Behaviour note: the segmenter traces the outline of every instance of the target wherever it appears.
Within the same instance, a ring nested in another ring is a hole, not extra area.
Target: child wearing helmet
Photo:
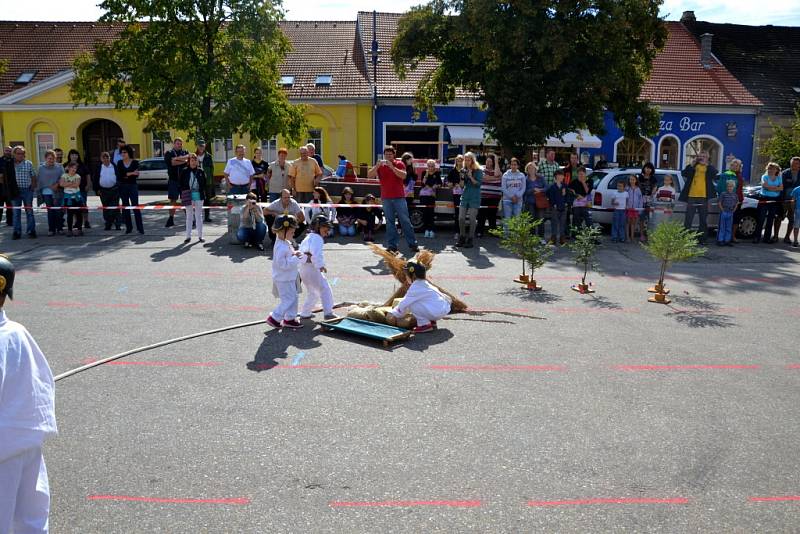
[[[273,229],[276,235],[273,253],[272,268],[273,294],[280,299],[278,307],[267,317],[267,323],[274,328],[286,328],[297,329],[303,326],[297,319],[299,283],[299,274],[298,270],[302,253],[295,251],[291,241],[298,226],[297,220],[294,216],[286,214],[276,217]]]
[[[426,280],[426,267],[417,261],[408,261],[405,267],[405,273],[410,286],[405,296],[397,306],[388,313],[398,318],[409,312],[415,317],[417,325],[414,329],[414,333],[423,333],[431,331],[437,326],[436,322],[448,314],[451,308],[451,299],[440,291]]]
[[[8,319],[3,308],[6,298],[13,298],[15,267],[5,256],[0,255],[0,532],[47,532],[50,500],[47,472],[42,453],[42,445],[46,438],[57,433],[54,405],[54,380],[47,361],[36,342],[24,326]]]
[[[311,230],[300,244],[299,250],[302,254],[300,266],[300,276],[307,289],[308,293],[300,312],[300,319],[310,319],[313,315],[312,310],[321,299],[325,321],[337,318],[333,311],[333,297],[331,288],[325,276],[327,271],[323,254],[324,238],[328,236],[334,226],[332,222],[325,214],[316,214],[311,221]]]

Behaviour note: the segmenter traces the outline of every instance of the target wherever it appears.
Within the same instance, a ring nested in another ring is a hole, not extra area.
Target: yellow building
[[[113,40],[118,29],[97,23],[56,23],[0,21],[0,32],[13,46],[0,48],[0,59],[8,59],[8,69],[0,78],[0,144],[5,145],[22,145],[28,148],[28,157],[36,164],[40,163],[46,150],[58,147],[64,150],[77,149],[87,162],[98,164],[100,152],[116,148],[116,139],[123,138],[134,147],[136,158],[160,157],[169,146],[150,133],[146,133],[135,109],[115,110],[113,105],[74,106],[69,96],[69,85],[74,77],[71,67],[74,58],[98,40]],[[281,68],[281,83],[292,102],[306,104],[309,132],[306,141],[316,143],[326,165],[336,168],[339,153],[356,163],[372,161],[373,108],[363,53],[354,53],[360,42],[356,36],[357,28],[354,22],[284,22],[281,27],[294,45]],[[256,147],[262,147],[264,159],[274,160],[278,147],[285,146],[290,149],[290,159],[298,154],[296,147],[288,146],[281,138],[266,140],[251,139],[249,135],[234,134],[225,139],[207,140],[216,162],[222,162],[233,156],[233,148],[240,143],[248,147],[248,155]],[[178,132],[170,132],[171,137],[187,135]]]

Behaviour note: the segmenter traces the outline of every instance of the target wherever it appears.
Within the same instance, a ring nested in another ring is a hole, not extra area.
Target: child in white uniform
[[[311,230],[300,244],[299,251],[305,256],[301,258],[300,271],[300,276],[307,289],[308,293],[300,313],[300,318],[307,319],[313,317],[312,309],[321,299],[325,321],[337,318],[333,311],[333,297],[331,288],[325,276],[327,271],[323,254],[324,238],[328,236],[333,226],[331,221],[325,214],[316,214],[311,221]]]
[[[426,270],[423,264],[413,261],[408,261],[405,268],[407,279],[411,284],[405,296],[396,308],[392,309],[389,313],[398,318],[403,316],[408,310],[415,317],[417,325],[414,329],[414,333],[421,333],[428,332],[436,328],[436,322],[448,314],[451,308],[451,299],[429,283],[426,279]]]
[[[297,319],[298,297],[298,270],[302,253],[294,250],[291,241],[298,224],[294,216],[290,215],[281,215],[276,218],[273,229],[276,235],[276,240],[274,245],[272,265],[273,295],[279,297],[280,301],[278,307],[267,317],[267,323],[274,328],[288,328],[297,329],[303,326]]]
[[[4,256],[0,256],[0,532],[35,533],[48,533],[50,499],[47,472],[42,453],[44,439],[57,433],[54,406],[54,380],[48,364],[37,344],[25,327],[8,319],[2,308],[7,297],[13,299],[14,265]]]

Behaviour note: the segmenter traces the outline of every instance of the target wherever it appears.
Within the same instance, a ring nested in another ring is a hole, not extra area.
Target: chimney
[[[691,23],[696,22],[696,17],[694,11],[684,11],[680,19],[680,22],[685,23]]]
[[[711,69],[713,65],[712,60],[712,42],[713,34],[705,33],[700,36],[701,43],[700,60],[702,67],[707,70]]]

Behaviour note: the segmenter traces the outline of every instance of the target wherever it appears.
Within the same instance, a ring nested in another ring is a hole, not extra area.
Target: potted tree
[[[658,225],[656,229],[650,233],[648,242],[642,245],[650,255],[661,262],[661,267],[659,279],[655,286],[647,290],[655,295],[648,299],[651,302],[666,304],[671,302],[667,296],[669,291],[664,285],[664,279],[667,267],[673,263],[685,261],[704,254],[706,249],[698,245],[700,233],[686,228],[679,222],[674,220],[669,220]]]
[[[596,268],[594,262],[594,258],[600,245],[600,241],[601,231],[599,226],[593,225],[589,226],[582,226],[578,228],[573,227],[574,240],[566,246],[575,254],[575,263],[583,268],[583,274],[579,284],[571,286],[571,289],[582,294],[591,293],[595,293],[586,282],[586,277],[590,269]]]
[[[552,250],[536,236],[536,228],[544,222],[540,219],[535,220],[527,211],[503,221],[505,228],[492,230],[492,234],[500,238],[500,246],[522,259],[522,273],[514,281],[523,285],[530,290],[537,291],[542,289],[536,282],[533,276],[535,271],[544,265],[548,257],[552,254]],[[530,271],[526,273],[526,263]]]

